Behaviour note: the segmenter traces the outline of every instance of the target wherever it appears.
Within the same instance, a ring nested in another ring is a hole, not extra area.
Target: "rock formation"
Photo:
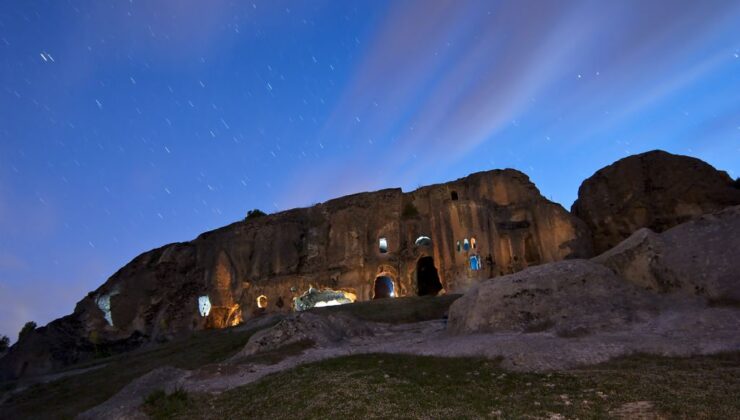
[[[461,331],[513,329],[517,331],[547,328],[566,335],[613,328],[643,315],[654,292],[686,292],[718,302],[738,302],[737,267],[727,249],[739,249],[736,209],[706,217],[658,235],[645,229],[595,261],[571,261],[544,266],[477,286],[482,280],[516,273],[535,265],[593,256],[592,242],[600,254],[644,227],[659,233],[699,215],[740,203],[740,188],[724,173],[697,159],[656,151],[626,158],[600,170],[581,185],[573,210],[583,221],[543,197],[525,174],[511,169],[482,172],[444,184],[428,186],[406,193],[397,188],[346,196],[310,207],[266,215],[255,212],[247,219],[203,234],[191,242],[170,244],[139,255],[76,305],[74,313],[27,334],[0,361],[0,379],[43,373],[96,355],[114,353],[195,330],[231,326],[256,315],[293,311],[297,297],[299,309],[348,301],[401,296],[470,292],[454,306],[452,327]]]
[[[602,264],[623,278],[644,289],[661,293],[676,293],[703,296],[714,304],[740,304],[740,218],[740,206],[734,206],[716,213],[704,215],[659,234],[653,232],[645,228],[638,231],[614,248],[592,259],[592,261]]]
[[[716,305],[737,306],[740,302],[740,261],[737,257],[740,249],[740,205],[702,216],[658,234],[643,228],[611,250],[590,260],[561,261],[530,268],[514,274],[482,282],[451,305],[449,319],[452,331],[459,333],[553,330],[560,335],[577,335],[623,327],[630,323],[640,321],[667,308],[675,310],[677,306]]]
[[[533,332],[551,330],[562,336],[576,336],[623,327],[632,322],[645,318],[646,314],[655,309],[655,297],[625,281],[606,267],[586,260],[573,260],[557,262],[529,268],[518,273],[483,282],[458,299],[450,308],[449,319],[450,331],[457,333],[505,332]]]
[[[140,255],[109,278],[107,282],[78,303],[74,313],[36,330],[28,339],[20,341],[0,363],[4,377],[42,372],[71,363],[110,346],[127,346],[205,328],[231,326],[258,313],[292,311],[293,300],[312,287],[353,293],[359,301],[372,299],[377,291],[381,297],[465,291],[481,280],[519,271],[529,266],[571,258],[591,256],[590,236],[584,224],[560,206],[545,199],[524,173],[508,169],[477,173],[449,183],[424,187],[408,193],[395,189],[350,195],[310,207],[252,218],[203,234],[191,242],[171,244]]]
[[[663,151],[653,151],[627,157],[601,169],[582,183],[579,189],[578,198],[572,206],[572,213],[586,222],[592,232],[595,253],[599,254],[615,246],[640,228],[646,227],[656,232],[660,232],[684,222],[695,216],[719,210],[728,206],[740,204],[740,190],[727,174],[696,158],[671,154]]]

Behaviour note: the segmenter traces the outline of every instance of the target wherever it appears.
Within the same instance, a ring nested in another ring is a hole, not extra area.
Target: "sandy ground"
[[[444,320],[399,325],[371,324],[372,334],[347,339],[329,346],[315,347],[271,365],[247,363],[224,363],[190,371],[166,367],[154,371],[134,381],[108,401],[82,414],[80,418],[141,418],[142,414],[138,409],[144,397],[156,389],[164,389],[169,392],[180,387],[190,392],[217,393],[256,381],[269,374],[293,368],[299,365],[340,356],[369,353],[396,353],[450,357],[475,356],[489,358],[502,358],[502,367],[517,371],[535,371],[560,370],[603,362],[615,357],[637,353],[646,353],[667,356],[701,355],[740,350],[740,310],[733,308],[705,308],[700,310],[665,311],[650,321],[633,325],[628,329],[573,338],[559,337],[550,332],[453,335],[447,332]]]

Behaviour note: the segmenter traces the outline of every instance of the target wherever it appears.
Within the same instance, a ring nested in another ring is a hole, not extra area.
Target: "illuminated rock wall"
[[[236,320],[267,312],[293,310],[293,300],[311,287],[351,292],[360,300],[373,299],[376,277],[383,275],[392,278],[395,296],[417,295],[418,290],[416,272],[418,259],[432,256],[444,293],[461,293],[480,280],[518,271],[528,266],[568,258],[590,256],[590,245],[585,226],[560,206],[546,200],[524,174],[513,170],[498,170],[474,174],[454,182],[424,187],[409,193],[396,189],[350,195],[307,208],[291,210],[234,224],[203,234],[192,242],[169,245],[138,257],[116,274],[96,292],[96,296],[105,294],[115,286],[119,292],[110,301],[113,326],[105,321],[100,329],[112,339],[128,336],[134,329],[150,336],[204,328],[231,326]],[[212,306],[208,316],[202,316],[198,309],[198,296],[208,296]],[[380,252],[379,239],[386,238],[387,252]],[[258,308],[257,298],[265,295],[265,308]],[[425,240],[415,243],[420,236],[430,237],[431,245]],[[458,251],[457,241],[469,243]],[[475,265],[469,261],[475,255]]]
[[[293,300],[312,287],[353,293],[359,301],[373,299],[376,278],[383,275],[392,279],[394,296],[417,295],[417,263],[421,257],[433,257],[435,266],[424,269],[436,272],[444,293],[461,293],[480,280],[518,271],[528,266],[573,257],[587,257],[591,255],[590,239],[585,225],[558,205],[546,200],[523,173],[513,170],[497,170],[473,174],[452,182],[424,187],[406,194],[397,188],[345,196],[309,208],[295,209],[235,223],[201,235],[193,241],[167,245],[140,255],[109,278],[107,282],[78,303],[74,314],[57,321],[51,328],[69,331],[68,324],[76,326],[70,340],[93,335],[101,342],[117,342],[138,335],[151,340],[171,337],[198,329],[226,327],[257,314],[293,310]],[[210,308],[205,317],[201,313],[199,297],[208,296]],[[471,269],[470,258],[477,254],[478,270]],[[387,252],[381,252],[378,241],[386,237]],[[457,249],[457,242],[468,239],[468,249]],[[257,299],[264,295],[263,308],[258,307]],[[425,239],[415,243],[420,236],[431,238],[431,244]]]

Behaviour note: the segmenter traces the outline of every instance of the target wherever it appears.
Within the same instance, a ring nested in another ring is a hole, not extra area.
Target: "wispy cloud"
[[[700,56],[708,39],[738,16],[738,6],[728,1],[715,1],[710,5],[687,1],[666,3],[658,1],[609,3],[588,1],[544,2],[473,2],[429,1],[392,3],[383,24],[379,27],[320,135],[326,142],[353,140],[355,147],[330,168],[341,176],[341,191],[411,183],[434,167],[453,164],[483,144],[491,144],[501,132],[521,118],[538,117],[544,128],[570,123],[563,118],[590,113],[590,120],[579,129],[586,132],[593,129],[595,109],[598,104],[616,111],[604,120],[623,122],[630,116],[660,101],[716,68],[717,58]],[[325,173],[315,173],[301,185],[301,195],[312,195],[311,185],[327,186]],[[368,181],[368,174],[380,174]]]

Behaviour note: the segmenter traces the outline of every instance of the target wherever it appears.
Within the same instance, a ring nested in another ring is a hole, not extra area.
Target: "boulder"
[[[740,206],[734,206],[715,213],[703,215],[659,234],[643,228],[612,249],[592,259],[592,261],[604,265],[623,278],[641,288],[661,293],[677,293],[702,296],[717,304],[740,304]]]
[[[576,336],[621,328],[633,322],[646,319],[657,308],[655,296],[623,280],[611,270],[599,264],[586,260],[568,260],[529,268],[520,272],[480,283],[452,304],[449,313],[449,330],[455,333],[512,332],[535,332],[551,330],[562,336]]]
[[[740,188],[727,174],[696,158],[672,154],[657,150],[637,155],[629,156],[601,169],[581,184],[577,198],[572,207],[572,213],[584,221],[592,232],[594,251],[598,254],[604,252],[618,244],[640,228],[649,228],[655,232],[660,232],[687,221],[695,216],[720,210],[726,207],[740,204]]]

